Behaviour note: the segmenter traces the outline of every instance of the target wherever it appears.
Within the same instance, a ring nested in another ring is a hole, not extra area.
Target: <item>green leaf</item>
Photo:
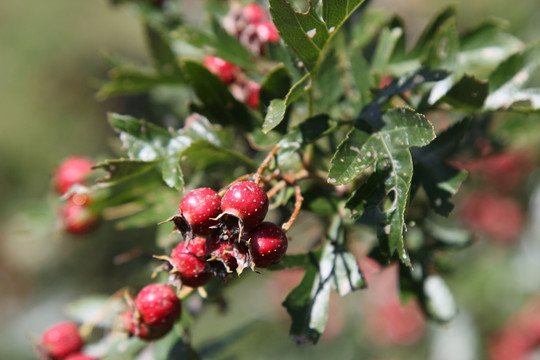
[[[283,120],[288,106],[299,98],[311,85],[309,74],[306,74],[290,88],[284,99],[273,99],[268,107],[262,128],[263,132],[267,133],[280,124]]]
[[[462,71],[483,79],[487,77],[499,63],[512,54],[522,49],[523,43],[518,39],[512,35],[503,31],[506,24],[500,21],[490,20],[483,23],[460,37],[459,68]]]
[[[402,38],[404,33],[402,28],[398,27],[391,28],[385,28],[382,30],[377,42],[375,53],[371,62],[372,68],[379,71],[384,69],[390,61],[391,58],[398,43]]]
[[[438,27],[424,50],[424,64],[433,68],[442,69],[453,70],[457,67],[457,63],[459,46],[459,42],[455,16],[450,16]]]
[[[314,260],[315,254],[311,253],[296,254],[292,255],[285,255],[279,263],[271,266],[267,269],[273,271],[278,271],[280,270],[297,268],[306,267],[310,265]]]
[[[203,106],[201,109],[208,117],[221,124],[226,125],[236,125],[248,131],[253,128],[253,120],[251,116],[244,105],[238,102],[229,91],[226,85],[215,75],[206,69],[206,67],[197,61],[185,59],[181,63],[190,84]]]
[[[284,98],[290,89],[292,80],[287,70],[283,64],[278,64],[268,72],[268,73],[261,84],[261,92],[260,96],[263,103],[268,104],[272,99],[279,98]]]
[[[467,131],[471,122],[468,118],[453,125],[443,132],[433,141],[428,145],[422,148],[417,148],[412,151],[415,162],[415,167],[414,182],[422,185],[428,197],[431,207],[439,214],[447,217],[453,208],[453,204],[450,201],[450,197],[456,193],[460,186],[467,176],[467,172],[463,170],[459,170],[447,164],[457,150],[460,143]]]
[[[136,176],[146,172],[155,167],[162,159],[158,159],[153,161],[145,161],[125,159],[115,159],[111,160],[106,160],[98,163],[94,168],[101,168],[108,172],[107,176],[98,180],[101,182],[114,182],[126,179],[132,176]]]
[[[225,164],[233,160],[239,161],[248,167],[250,171],[257,169],[258,165],[251,159],[242,154],[227,147],[217,145],[201,138],[192,142],[187,148],[182,151],[181,155],[186,157],[188,162],[192,162],[197,169],[203,169],[214,165]]]
[[[444,78],[448,76],[448,72],[441,70],[432,70],[427,67],[419,69],[412,74],[409,74],[398,79],[393,79],[391,83],[382,89],[375,99],[363,107],[358,117],[357,122],[358,125],[364,123],[376,130],[382,128],[384,124],[382,120],[382,112],[383,108],[393,96],[400,94],[415,88],[418,86],[427,82],[435,82],[443,80]]]
[[[306,120],[297,126],[293,127],[289,132],[280,142],[280,148],[278,152],[279,158],[286,158],[291,156],[295,152],[303,148],[307,145],[315,141],[333,129],[332,123],[327,115],[319,115],[314,117],[306,119]]]
[[[169,187],[174,188],[178,190],[181,190],[184,184],[182,172],[179,161],[178,156],[168,156],[163,160],[162,165],[162,177],[164,181]]]
[[[365,285],[364,280],[354,256],[344,249],[344,229],[342,225],[342,220],[335,216],[324,246],[319,254],[310,254],[310,261],[303,278],[299,285],[290,292],[283,303],[292,319],[290,334],[298,344],[315,344],[323,332],[328,318],[328,308],[331,289],[336,289],[343,296],[354,290],[360,289]]]
[[[387,13],[381,10],[368,9],[363,11],[360,20],[354,22],[352,32],[353,43],[351,44],[356,48],[362,48],[374,39],[376,35],[380,34],[381,28],[386,24]]]
[[[163,180],[169,187],[181,189],[183,185],[183,179],[179,159],[180,154],[195,140],[204,140],[211,144],[220,145],[220,140],[214,132],[211,125],[206,118],[198,114],[193,114],[186,119],[184,128],[177,133],[173,133],[151,123],[128,116],[115,114],[109,114],[109,121],[114,129],[120,133],[120,137],[130,159],[142,162],[161,162],[161,171]],[[138,175],[144,172],[141,164]]]
[[[378,237],[382,248],[387,250],[390,256],[396,251],[400,259],[404,264],[410,265],[410,261],[404,247],[403,234],[405,227],[405,213],[408,205],[413,171],[412,157],[409,151],[410,147],[427,145],[435,136],[432,126],[426,118],[408,108],[394,108],[383,115],[384,126],[380,131],[370,134],[354,127],[339,147],[332,160],[328,182],[334,185],[347,184],[360,175],[372,177],[359,187],[346,206],[353,211],[353,217],[357,218],[363,214],[366,209],[364,201],[375,215]]]
[[[136,119],[130,116],[111,113],[108,116],[110,124],[114,130],[120,133],[120,139],[130,159],[145,161],[152,161],[166,156],[166,148],[173,134],[160,127],[146,121]]]
[[[540,89],[523,89],[525,84],[540,65],[540,42],[530,46],[522,52],[513,55],[500,64],[494,72],[488,77],[490,93],[486,100],[484,105],[486,109],[490,110],[510,108],[515,102],[529,102],[532,109],[540,109]]]
[[[366,105],[371,97],[371,75],[369,65],[364,57],[362,53],[361,48],[354,48],[351,52],[349,56],[350,62],[350,72],[352,73],[352,77],[360,98],[360,106]]]
[[[364,1],[360,0],[322,0],[322,19],[317,13],[316,5],[310,1],[309,10],[305,13],[296,12],[286,0],[270,0],[270,12],[277,29],[285,43],[294,50],[305,66],[310,72],[315,71],[316,73],[321,54],[330,40],[348,18],[360,5]]]
[[[339,61],[340,61],[334,49],[330,49],[326,54],[321,62],[321,65],[319,69],[318,76],[315,81],[314,94],[315,102],[314,100],[315,109],[314,113],[329,113],[331,108],[338,103],[338,99],[342,96],[344,92],[343,71]]]
[[[410,54],[411,57],[417,57],[421,55],[430,44],[437,35],[439,33],[440,29],[448,19],[456,17],[456,5],[450,5],[443,9],[442,9],[440,13],[435,16],[427,27],[425,28]]]
[[[168,35],[156,26],[146,22],[145,29],[148,45],[155,69],[161,74],[170,77],[181,79],[183,78],[183,74],[178,62],[178,58],[171,46],[171,41]]]
[[[448,91],[446,100],[452,105],[463,107],[482,108],[485,100],[488,95],[488,85],[487,81],[483,81],[471,76],[465,75]]]
[[[399,172],[399,164],[394,164],[393,154],[397,154],[413,146],[426,146],[435,136],[432,126],[426,118],[410,109],[403,107],[389,110],[383,117],[385,125],[380,131],[370,134],[354,127],[339,147],[332,160],[328,182],[334,185],[341,185],[349,183],[369,168],[376,165],[385,168],[389,166]],[[406,176],[412,176],[411,172]]]
[[[292,319],[290,334],[298,344],[316,344],[321,335],[324,330],[324,323],[321,329],[320,322],[326,322],[327,318],[328,305],[330,294],[330,284],[327,283],[325,287],[321,288],[314,288],[314,284],[317,274],[317,268],[314,266],[309,266],[306,271],[302,280],[287,296],[282,305],[286,308]],[[322,311],[313,313],[315,301],[317,304],[317,309]]]
[[[458,68],[458,56],[459,46],[458,33],[456,23],[456,18],[453,16],[447,19],[437,30],[425,51],[423,63],[433,68],[449,70],[451,74],[443,80],[434,84],[428,99],[428,104],[435,104],[441,98],[448,93],[454,84],[462,75]]]
[[[176,76],[169,76],[158,74],[152,69],[148,69],[130,65],[121,65],[110,70],[109,73],[110,80],[101,85],[97,94],[98,99],[103,100],[116,95],[130,94],[144,92],[148,91],[158,86],[162,86],[180,84],[184,84],[184,79]]]

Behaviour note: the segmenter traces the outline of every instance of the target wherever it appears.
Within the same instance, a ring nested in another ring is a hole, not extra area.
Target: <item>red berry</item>
[[[250,107],[255,109],[259,107],[259,101],[261,86],[257,83],[249,80],[248,85],[248,94],[246,103],[247,103]]]
[[[163,284],[151,284],[144,287],[138,294],[135,300],[136,307],[140,313],[143,322],[151,326],[154,326],[173,323],[180,317],[181,311],[181,306],[180,301],[176,294],[175,290],[171,286]]]
[[[221,206],[223,213],[232,215],[241,220],[243,225],[246,230],[251,230],[261,223],[264,219],[268,211],[269,202],[265,191],[260,186],[253,182],[249,181],[242,181],[230,187],[221,200]]]
[[[87,232],[93,229],[97,223],[99,218],[97,214],[93,213],[87,206],[89,203],[89,198],[85,195],[76,194],[69,199],[68,200],[62,209],[62,221],[64,229],[69,232],[75,234],[79,234]]]
[[[237,66],[221,58],[208,55],[204,58],[203,63],[208,70],[219,77],[222,81],[228,84],[233,82],[240,70]]]
[[[267,21],[256,24],[256,32],[257,36],[262,43],[275,43],[280,40],[280,36],[277,29],[272,21]]]
[[[288,241],[286,236],[280,227],[273,223],[267,222],[263,222],[249,233],[250,243],[250,251],[253,261],[257,267],[265,268],[277,263],[283,258],[288,246]]]
[[[166,323],[160,325],[152,326],[145,323],[139,319],[139,320],[133,318],[133,311],[128,311],[123,314],[122,317],[124,324],[125,329],[131,334],[145,340],[154,340],[162,337],[166,334],[173,328],[174,322]]]
[[[268,15],[264,7],[257,3],[248,3],[242,10],[242,15],[247,23],[252,24],[258,23],[266,20]]]
[[[69,355],[69,356],[64,359],[66,360],[99,360],[96,358],[85,355],[81,353],[77,353],[75,354]]]
[[[207,255],[206,239],[200,237],[196,237],[188,244],[185,242],[180,243],[171,253],[171,262],[184,285],[192,287],[196,287],[204,285],[212,278],[212,274],[208,271],[206,261],[203,256]]]
[[[83,345],[83,341],[78,331],[78,326],[72,322],[63,322],[51,327],[44,332],[41,339],[41,345],[43,346],[50,356],[56,359],[62,359],[71,354],[80,351]]]
[[[76,184],[85,184],[86,178],[94,165],[93,161],[87,158],[78,156],[74,156],[68,158],[62,162],[55,175],[55,184],[57,189],[60,194],[66,193],[70,188],[72,186]]]
[[[221,199],[218,193],[209,188],[198,188],[190,192],[184,197],[179,206],[179,212],[190,225],[194,233],[200,235],[207,235],[212,232],[213,228],[219,222],[215,219],[221,212]]]

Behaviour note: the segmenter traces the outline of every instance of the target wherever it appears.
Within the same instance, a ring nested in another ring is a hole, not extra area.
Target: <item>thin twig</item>
[[[258,184],[259,184],[261,177],[263,173],[267,168],[270,162],[276,155],[280,147],[277,143],[261,164],[257,170],[257,171],[254,176],[255,177],[254,182]]]

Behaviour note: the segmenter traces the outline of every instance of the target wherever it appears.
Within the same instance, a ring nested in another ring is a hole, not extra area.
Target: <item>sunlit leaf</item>
[[[139,175],[155,167],[162,159],[158,159],[153,161],[145,161],[126,159],[114,159],[110,160],[106,160],[98,163],[95,167],[107,171],[107,176],[97,181],[112,182],[123,180],[129,177]]]

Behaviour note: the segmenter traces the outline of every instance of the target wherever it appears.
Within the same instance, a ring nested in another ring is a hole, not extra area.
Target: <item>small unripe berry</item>
[[[208,55],[204,58],[203,65],[211,72],[219,77],[224,83],[229,84],[233,82],[240,71],[238,67],[231,63],[221,58]]]
[[[86,179],[95,163],[92,160],[84,157],[76,156],[68,158],[62,162],[55,175],[55,179],[54,179],[57,191],[61,194],[66,193],[73,185],[78,184],[82,185],[86,183]]]
[[[179,212],[190,225],[194,233],[200,235],[209,235],[213,230],[213,226],[217,225],[218,221],[214,219],[221,214],[221,198],[217,192],[209,188],[199,188],[189,192],[182,200],[179,206]]]
[[[80,351],[83,345],[83,341],[79,333],[77,325],[72,322],[63,322],[48,328],[43,334],[41,340],[41,344],[48,354],[55,359],[62,359],[69,355]]]
[[[273,223],[267,222],[263,222],[249,233],[248,238],[249,236],[250,251],[253,262],[258,267],[265,268],[277,263],[283,258],[288,246],[288,241],[286,235],[280,227]]]
[[[230,187],[221,200],[221,206],[223,213],[232,215],[241,220],[245,230],[253,229],[263,221],[268,211],[269,202],[266,192],[256,183],[249,181],[242,181]]]
[[[196,287],[204,285],[212,278],[212,274],[208,271],[206,261],[203,256],[207,255],[206,239],[200,237],[196,237],[188,244],[182,242],[172,251],[170,261],[184,285],[192,287]]]
[[[143,322],[151,326],[154,326],[173,323],[180,317],[181,311],[181,306],[180,301],[175,291],[171,286],[163,284],[151,284],[144,287],[138,294],[135,300],[135,305],[140,313]]]

